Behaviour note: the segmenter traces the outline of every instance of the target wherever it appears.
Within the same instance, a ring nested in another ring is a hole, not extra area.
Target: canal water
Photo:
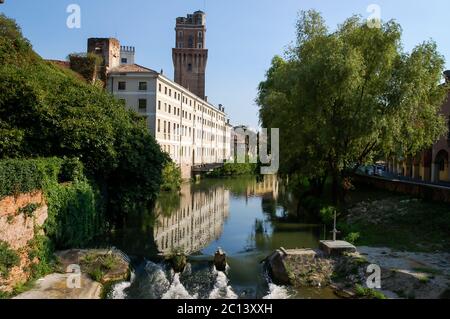
[[[134,271],[131,281],[115,285],[109,295],[110,298],[154,299],[165,298],[198,299],[246,298],[250,299],[327,298],[335,298],[330,289],[304,289],[298,290],[273,284],[267,275],[261,261],[277,248],[317,248],[320,237],[325,233],[323,226],[316,224],[306,216],[298,216],[296,212],[297,202],[274,175],[258,179],[251,177],[227,179],[206,179],[197,184],[184,184],[180,193],[162,194],[153,212],[143,213],[128,220],[123,230],[117,231],[108,239],[110,245],[116,246],[131,257]],[[158,254],[170,254],[176,251],[183,251],[189,255],[187,267],[183,273],[175,274],[169,265],[158,258]],[[227,254],[228,268],[226,272],[218,272],[212,264],[212,256],[220,246]]]

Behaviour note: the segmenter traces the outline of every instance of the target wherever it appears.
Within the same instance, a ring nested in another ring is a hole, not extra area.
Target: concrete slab
[[[70,274],[57,274],[55,273],[38,280],[34,288],[17,296],[12,299],[101,299],[102,285],[90,279],[87,275],[83,274],[81,276],[81,288],[69,288],[68,282]]]
[[[321,251],[328,255],[334,256],[338,256],[344,254],[342,253],[348,252],[353,253],[357,251],[356,247],[353,245],[345,241],[320,241],[320,245],[319,246]]]

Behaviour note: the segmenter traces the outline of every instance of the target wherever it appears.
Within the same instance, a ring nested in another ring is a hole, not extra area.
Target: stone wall
[[[437,185],[433,185],[417,183],[413,182],[396,180],[391,180],[378,177],[370,176],[354,175],[354,182],[369,185],[377,188],[399,193],[412,195],[426,200],[439,201],[450,203],[450,188],[442,187]]]
[[[48,207],[45,202],[43,195],[41,191],[25,194],[21,194],[17,196],[9,196],[0,200],[0,240],[9,244],[10,248],[16,251],[20,257],[20,265],[11,269],[10,274],[8,278],[0,278],[0,291],[10,292],[17,284],[24,283],[28,280],[30,274],[26,271],[32,263],[37,263],[39,260],[30,260],[28,256],[29,250],[28,243],[36,236],[35,231],[36,227],[43,226],[48,217]],[[31,213],[26,213],[20,211],[31,204],[35,204],[36,209]]]

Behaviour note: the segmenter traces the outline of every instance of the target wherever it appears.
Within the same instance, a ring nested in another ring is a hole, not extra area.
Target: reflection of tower
[[[201,11],[197,11],[193,14],[188,14],[187,17],[180,17],[176,19],[176,45],[172,53],[175,73],[174,78],[175,82],[183,86],[201,98],[205,100],[205,77],[208,55],[208,51],[205,47],[206,19],[205,13]]]

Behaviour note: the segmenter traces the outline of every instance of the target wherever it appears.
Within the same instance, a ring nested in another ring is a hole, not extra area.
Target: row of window
[[[199,111],[205,113],[213,118],[216,118],[221,121],[223,121],[226,119],[222,116],[217,114],[217,113],[210,109],[197,103],[191,99],[187,98],[184,95],[182,100],[181,98],[181,94],[175,91],[173,95],[173,96],[176,100],[181,101],[181,99],[184,104],[190,104],[188,105],[195,108]],[[164,86],[164,94],[170,96],[168,97],[172,97],[172,89],[166,86]],[[161,94],[163,91],[163,87],[161,83],[158,86],[158,90]]]
[[[193,120],[195,125],[195,122],[200,123],[200,122],[204,125],[213,128],[220,129],[224,131],[225,130],[225,126],[224,125],[220,125],[211,121],[204,119],[202,120],[200,116],[196,116],[186,111],[182,110],[181,113],[182,118],[191,121]],[[171,104],[164,103],[164,112],[178,116],[180,116],[180,110],[181,109],[174,106],[173,108]],[[158,104],[158,110],[162,112],[162,103],[159,99]]]
[[[119,81],[118,84],[118,89],[119,91],[123,91],[127,90],[127,82],[125,81]],[[147,91],[148,89],[148,87],[147,82],[143,81],[144,82],[139,82],[138,86],[138,90],[141,91]]]

